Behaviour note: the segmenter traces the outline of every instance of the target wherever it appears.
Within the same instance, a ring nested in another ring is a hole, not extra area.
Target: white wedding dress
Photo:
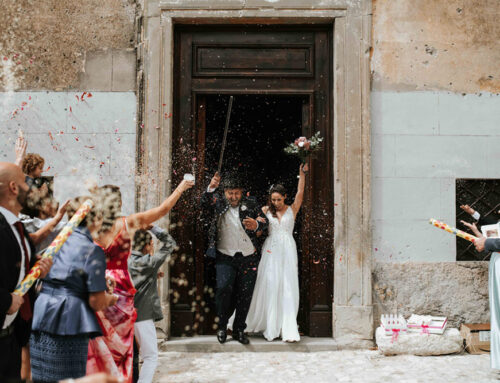
[[[265,241],[262,250],[262,256],[258,268],[258,273],[249,312],[246,321],[248,332],[263,332],[264,337],[270,341],[281,336],[283,341],[299,341],[300,337],[296,320],[299,306],[298,264],[296,243],[293,237],[294,215],[290,205],[281,218],[281,222],[269,212],[266,214],[269,221],[269,235]]]

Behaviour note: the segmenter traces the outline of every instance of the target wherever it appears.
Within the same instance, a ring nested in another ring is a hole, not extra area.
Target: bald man
[[[29,188],[25,181],[25,177],[20,167],[12,163],[0,162],[0,300],[0,360],[0,382],[8,378],[19,378],[21,366],[21,347],[27,344],[29,338],[34,296],[33,288],[23,297],[13,294],[14,289],[23,278],[36,261],[34,248],[24,227],[18,217],[21,210],[27,202]],[[45,277],[49,271],[53,261],[47,258],[40,261],[41,278]]]

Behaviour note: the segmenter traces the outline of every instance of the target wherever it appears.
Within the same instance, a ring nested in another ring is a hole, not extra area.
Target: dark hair
[[[230,189],[245,189],[245,174],[244,174],[240,171],[236,170],[232,169],[234,170],[229,170],[222,175],[222,182],[221,182],[223,190]]]
[[[24,174],[29,175],[41,165],[42,166],[44,165],[45,161],[43,157],[38,154],[34,153],[28,153],[23,160],[22,165],[22,169],[24,173]]]
[[[95,193],[99,198],[101,200],[103,213],[103,230],[110,229],[113,225],[121,210],[122,198],[121,192],[119,187],[115,185],[107,184],[96,189]]]
[[[278,184],[272,186],[269,191],[268,202],[268,207],[273,217],[277,217],[276,208],[273,204],[272,202],[272,198],[271,198],[273,193],[277,193],[283,196],[284,198],[286,195],[286,190],[284,186],[280,184]]]
[[[142,251],[146,245],[147,245],[151,242],[152,238],[152,234],[145,230],[140,229],[135,232],[132,245],[132,249],[135,251]]]
[[[92,224],[97,220],[102,218],[103,214],[98,200],[97,202],[95,197],[87,196],[80,196],[71,200],[66,210],[69,219],[73,218],[72,217],[80,207],[87,199],[91,199],[94,203],[94,206],[93,206],[79,225],[79,227],[87,227]]]

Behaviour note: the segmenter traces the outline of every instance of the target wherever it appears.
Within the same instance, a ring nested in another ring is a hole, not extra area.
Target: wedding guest
[[[489,289],[490,321],[491,330],[490,349],[490,365],[492,369],[500,369],[500,238],[488,238],[478,235],[479,238],[474,243],[477,251],[481,252],[485,250],[487,251],[491,251],[492,253],[489,265],[489,281],[488,285]]]
[[[131,240],[134,236],[136,230],[146,228],[169,212],[174,206],[183,193],[194,185],[193,181],[183,180],[172,193],[158,206],[144,212],[136,213],[126,217],[120,215],[122,202],[120,190],[117,186],[111,185],[104,186],[97,191],[103,195],[105,211],[103,228],[96,241],[104,250],[107,260],[106,275],[112,277],[116,282],[115,294],[119,296],[117,305],[97,313],[98,317],[104,336],[93,339],[89,342],[89,351],[87,367],[87,373],[106,372],[120,377],[127,383],[132,382],[132,376],[134,325],[137,315],[134,306],[134,295],[136,291],[130,277],[127,265],[128,258],[131,252]]]
[[[131,255],[128,261],[129,270],[132,280],[137,291],[134,298],[134,303],[137,313],[137,318],[134,326],[135,338],[138,344],[140,357],[144,361],[139,374],[138,383],[151,383],[157,366],[158,352],[156,330],[154,322],[164,319],[157,288],[157,281],[159,274],[159,270],[176,246],[174,239],[163,229],[153,226],[150,232],[145,230],[137,230],[134,236]],[[155,253],[153,239],[151,233],[161,242],[161,246]]]
[[[489,216],[485,217],[484,217],[478,212],[474,209],[468,205],[467,204],[465,205],[461,205],[460,208],[464,211],[470,215],[476,220],[478,225],[481,226],[486,225],[495,224],[499,221],[498,217]]]
[[[94,206],[79,225],[68,238],[59,251],[55,254],[53,267],[43,282],[42,290],[35,304],[30,345],[32,376],[36,382],[50,382],[68,378],[85,377],[89,339],[102,334],[94,312],[107,308],[115,304],[118,298],[106,291],[106,280],[105,275],[106,261],[104,252],[93,240],[102,224],[102,213]],[[71,217],[88,197],[80,197],[73,200],[68,207],[68,215]]]
[[[71,200],[67,200],[57,211],[56,214],[44,219],[41,219],[37,217],[32,218],[28,216],[22,215],[20,217],[27,230],[29,233],[31,239],[35,245],[37,254],[42,254],[45,250],[55,238],[66,224],[68,222],[62,219]],[[49,216],[51,213],[47,213]]]
[[[0,381],[8,378],[19,379],[21,370],[21,348],[27,344],[30,332],[34,295],[34,288],[30,289],[23,297],[13,293],[14,289],[24,278],[36,261],[34,246],[29,237],[27,232],[18,217],[21,210],[26,205],[29,188],[21,168],[12,163],[0,162],[0,242],[2,246],[2,255],[0,259],[0,355]],[[42,259],[40,263],[41,277],[45,276],[49,271],[52,264],[52,259]]]
[[[42,173],[43,173],[43,169],[45,162],[44,158],[38,154],[34,153],[27,153],[22,162],[22,169],[26,176],[26,181],[30,187],[35,184],[35,180],[41,177]]]

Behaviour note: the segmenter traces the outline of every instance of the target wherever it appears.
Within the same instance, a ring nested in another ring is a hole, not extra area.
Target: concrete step
[[[215,335],[175,338],[165,340],[159,344],[160,351],[167,352],[198,352],[202,353],[231,352],[308,352],[333,351],[351,349],[369,349],[374,347],[374,342],[370,340],[353,339],[338,341],[332,338],[322,338],[302,337],[300,342],[293,343],[289,343],[278,340],[270,342],[266,340],[261,336],[250,336],[250,344],[245,346],[236,341],[232,340],[231,336],[228,336],[228,341],[224,344],[219,344]]]

